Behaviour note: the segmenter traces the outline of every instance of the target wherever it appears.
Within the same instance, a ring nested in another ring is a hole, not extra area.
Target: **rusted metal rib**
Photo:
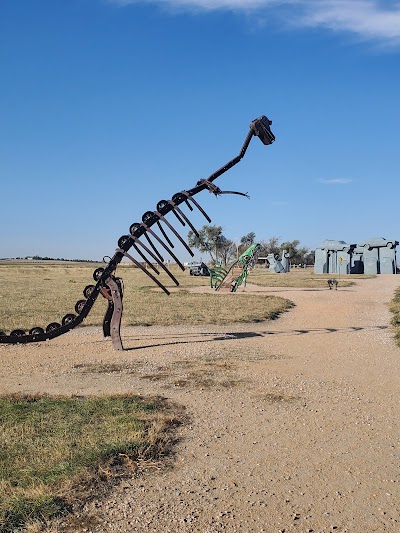
[[[147,233],[145,231],[144,236],[151,247],[156,254],[163,263],[164,259],[163,257],[154,244],[151,240]],[[147,231],[153,235],[154,233],[148,228],[147,227]]]
[[[170,295],[170,293],[166,287],[154,276],[149,272],[134,258],[127,252],[126,252],[121,249],[117,250],[125,254],[123,255],[129,259],[139,268],[151,278],[167,295]]]
[[[160,237],[143,223],[142,222],[143,227],[158,241],[171,256],[177,263],[180,268],[184,271],[185,269],[183,265],[176,256],[160,238]]]
[[[177,211],[176,208],[175,204],[170,200],[167,202],[171,205],[173,214],[174,214],[177,219],[182,225],[183,226],[185,226],[185,222],[184,221],[179,215],[176,211]]]
[[[184,201],[185,201],[185,203],[191,212],[192,210],[193,212],[193,208],[188,201],[187,197]]]
[[[193,197],[186,191],[182,191],[182,195],[183,193],[187,198],[187,200],[190,200],[203,215],[209,223],[211,223],[211,219],[208,215]]]
[[[139,244],[155,261],[167,274],[177,286],[179,286],[179,282],[178,281],[169,270],[159,259],[156,255],[152,253],[150,249],[136,237],[132,236],[131,237],[135,244]],[[122,253],[126,253],[122,250],[121,251]],[[184,266],[183,269],[184,271]]]
[[[150,268],[158,275],[161,273],[156,269],[152,263],[141,251],[135,243],[134,242],[133,247],[135,250]]]
[[[163,236],[166,240],[171,248],[174,248],[174,244],[172,242],[169,238],[167,234],[161,224],[159,220],[157,221],[157,225]]]
[[[197,230],[192,224],[185,214],[179,207],[175,206],[174,209],[175,210],[176,210],[189,226],[193,232],[198,238],[199,236],[199,234]]]
[[[163,221],[179,240],[186,249],[190,254],[193,258],[194,254],[190,248],[185,241],[162,214],[157,211],[157,212],[154,213],[159,217],[159,219]],[[164,246],[165,248],[165,244],[163,244]]]

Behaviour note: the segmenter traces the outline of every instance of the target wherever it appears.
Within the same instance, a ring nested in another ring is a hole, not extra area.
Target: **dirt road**
[[[246,292],[261,291],[291,299],[297,306],[274,322],[226,326],[124,328],[123,335],[126,352],[114,353],[110,342],[102,339],[100,329],[84,328],[48,343],[29,346],[1,346],[0,391],[10,391],[89,394],[127,392],[161,395],[185,407],[191,422],[180,428],[180,442],[177,446],[174,467],[148,473],[142,478],[125,481],[104,501],[89,503],[82,514],[86,518],[74,530],[100,532],[303,532],[340,532],[363,533],[400,531],[399,420],[400,394],[400,350],[393,341],[387,304],[400,284],[400,277],[383,275],[374,279],[358,281],[355,286],[330,291],[325,289],[296,289],[248,287]]]

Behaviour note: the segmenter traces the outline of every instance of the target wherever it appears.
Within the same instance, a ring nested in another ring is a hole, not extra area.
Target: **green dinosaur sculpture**
[[[210,286],[217,291],[221,289],[221,287],[225,287],[229,286],[231,292],[235,292],[242,283],[246,287],[247,278],[251,269],[252,269],[257,261],[260,250],[260,244],[256,243],[251,245],[247,250],[240,255],[236,261],[234,261],[228,269],[218,266],[211,270],[210,281]],[[242,268],[239,274],[233,272],[238,268]]]

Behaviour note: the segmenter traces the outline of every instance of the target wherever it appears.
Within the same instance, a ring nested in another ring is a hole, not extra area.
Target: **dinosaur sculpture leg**
[[[123,300],[123,293],[122,284],[120,278],[116,278],[113,276],[107,279],[105,283],[108,289],[107,295],[103,292],[102,292],[109,302],[103,323],[103,332],[105,337],[111,336],[113,346],[116,351],[122,351],[123,347],[120,334],[120,330],[123,308],[122,298]]]

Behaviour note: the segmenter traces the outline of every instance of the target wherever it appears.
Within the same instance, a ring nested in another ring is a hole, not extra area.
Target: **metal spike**
[[[182,264],[176,256],[152,229],[148,227],[143,224],[143,225],[150,234],[156,239],[178,264],[183,271],[185,269],[184,268]],[[189,248],[190,254],[191,252],[193,256],[193,254]],[[187,246],[186,243],[182,242]]]
[[[210,224],[211,223],[211,219],[198,203],[194,198],[189,195],[187,197],[197,208],[203,215],[207,220]],[[188,194],[187,192],[186,194]]]
[[[161,273],[154,267],[154,266],[146,257],[137,246],[134,242],[133,247],[135,250],[141,257],[150,268],[158,275]]]
[[[185,201],[185,203],[191,212],[192,210],[193,212],[193,208],[188,201],[187,197],[184,201]]]
[[[170,293],[166,287],[154,276],[149,272],[134,258],[127,252],[121,249],[116,250],[121,253],[123,253],[123,255],[129,259],[139,268],[151,278],[167,295],[170,295]]]
[[[174,208],[182,217],[192,230],[194,234],[198,237],[199,237],[199,234],[195,227],[192,224],[185,214],[179,207],[175,206]]]
[[[147,233],[144,233],[144,236],[150,245],[151,247],[163,263],[164,259],[163,256],[162,256],[153,243]]]
[[[175,204],[170,200],[168,202],[172,207],[172,211],[175,216],[177,219],[182,225],[183,226],[185,226],[185,223],[175,210],[176,208]]]
[[[187,250],[193,258],[194,254],[185,241],[173,227],[165,217],[158,212],[155,213],[159,216],[159,217],[169,228],[179,240]]]
[[[177,286],[179,286],[179,282],[178,281],[168,269],[159,259],[148,247],[137,238],[132,236],[133,237],[131,237],[135,244],[138,244],[142,246],[145,250],[155,261],[167,274],[173,281]],[[179,266],[180,265],[179,261],[177,261]],[[182,264],[182,268],[184,271],[184,268]]]
[[[172,242],[169,238],[167,234],[161,224],[160,221],[157,221],[157,225],[161,232],[163,236],[166,240],[171,248],[174,248],[174,244]]]

